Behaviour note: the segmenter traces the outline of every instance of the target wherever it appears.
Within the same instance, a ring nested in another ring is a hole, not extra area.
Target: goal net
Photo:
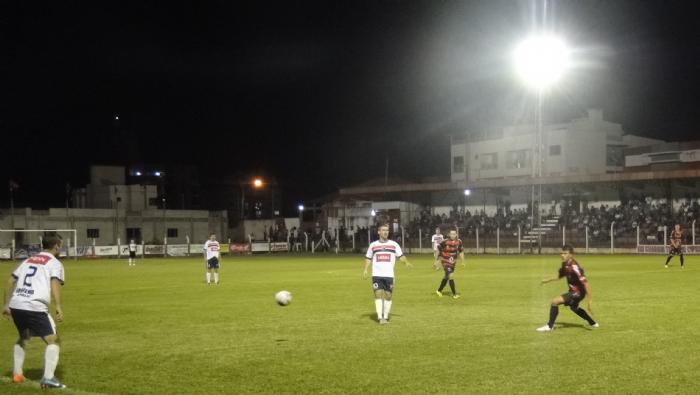
[[[60,256],[78,259],[77,258],[76,248],[77,244],[77,229],[11,229],[0,229],[0,259],[23,259],[41,251],[43,237],[48,234],[59,234],[63,239]]]

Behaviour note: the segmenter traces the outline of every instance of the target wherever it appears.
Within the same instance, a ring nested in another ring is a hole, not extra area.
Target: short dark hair
[[[383,227],[387,227],[387,229],[390,229],[390,227],[388,223],[382,223],[384,224],[380,224],[377,228],[377,230],[378,230]]]
[[[59,234],[55,233],[50,233],[52,234],[46,234],[42,239],[42,248],[46,250],[49,250],[62,243],[62,238]]]
[[[574,254],[574,249],[572,245],[566,244],[567,245],[563,245],[561,249],[563,250],[561,251],[565,251],[571,254]]]

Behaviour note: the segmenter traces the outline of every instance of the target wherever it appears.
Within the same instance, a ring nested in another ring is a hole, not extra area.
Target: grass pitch
[[[461,300],[433,295],[443,273],[431,269],[432,256],[408,256],[415,268],[408,269],[397,263],[394,303],[389,325],[381,326],[376,323],[370,281],[361,279],[363,256],[305,255],[225,257],[219,287],[204,284],[203,259],[140,259],[136,267],[129,267],[125,260],[65,261],[66,283],[63,291],[65,322],[58,325],[62,348],[57,376],[70,387],[64,393],[143,394],[194,393],[695,393],[700,365],[700,348],[694,338],[700,323],[700,273],[692,256],[682,272],[675,257],[670,269],[664,269],[662,256],[577,256],[592,286],[594,315],[602,327],[593,331],[567,308],[561,307],[556,329],[551,334],[534,331],[547,321],[549,300],[567,289],[565,280],[539,286],[540,279],[557,274],[559,256],[469,256],[467,268],[457,267],[456,282]],[[32,382],[19,385],[11,384],[12,348],[16,333],[12,322],[0,322],[0,394],[36,393],[43,370],[43,342],[33,338],[27,350],[25,374]],[[294,299],[289,307],[276,306],[272,295],[283,288],[292,292]],[[4,281],[14,267],[14,263],[0,263],[0,275]]]

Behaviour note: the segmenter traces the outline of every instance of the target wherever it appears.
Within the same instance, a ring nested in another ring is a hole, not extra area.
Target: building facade
[[[490,130],[453,136],[451,146],[451,181],[456,182],[471,182],[492,179],[515,178],[524,176],[539,177],[537,162],[540,157],[542,177],[590,175],[622,172],[625,164],[623,149],[662,143],[663,141],[625,134],[621,125],[604,120],[602,110],[588,110],[586,117],[575,119],[567,123],[542,125],[542,156],[538,155],[537,144],[539,131],[536,124],[529,124],[510,126],[497,130]]]

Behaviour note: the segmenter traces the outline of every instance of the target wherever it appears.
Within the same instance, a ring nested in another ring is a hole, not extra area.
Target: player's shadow
[[[557,324],[555,329],[557,330],[564,329],[570,329],[574,328],[587,329],[585,325],[583,324],[578,324],[563,322]]]
[[[376,313],[369,313],[365,314],[362,314],[361,313],[360,318],[366,318],[376,323],[378,321]],[[399,314],[391,314],[391,317],[401,317],[401,315]]]

